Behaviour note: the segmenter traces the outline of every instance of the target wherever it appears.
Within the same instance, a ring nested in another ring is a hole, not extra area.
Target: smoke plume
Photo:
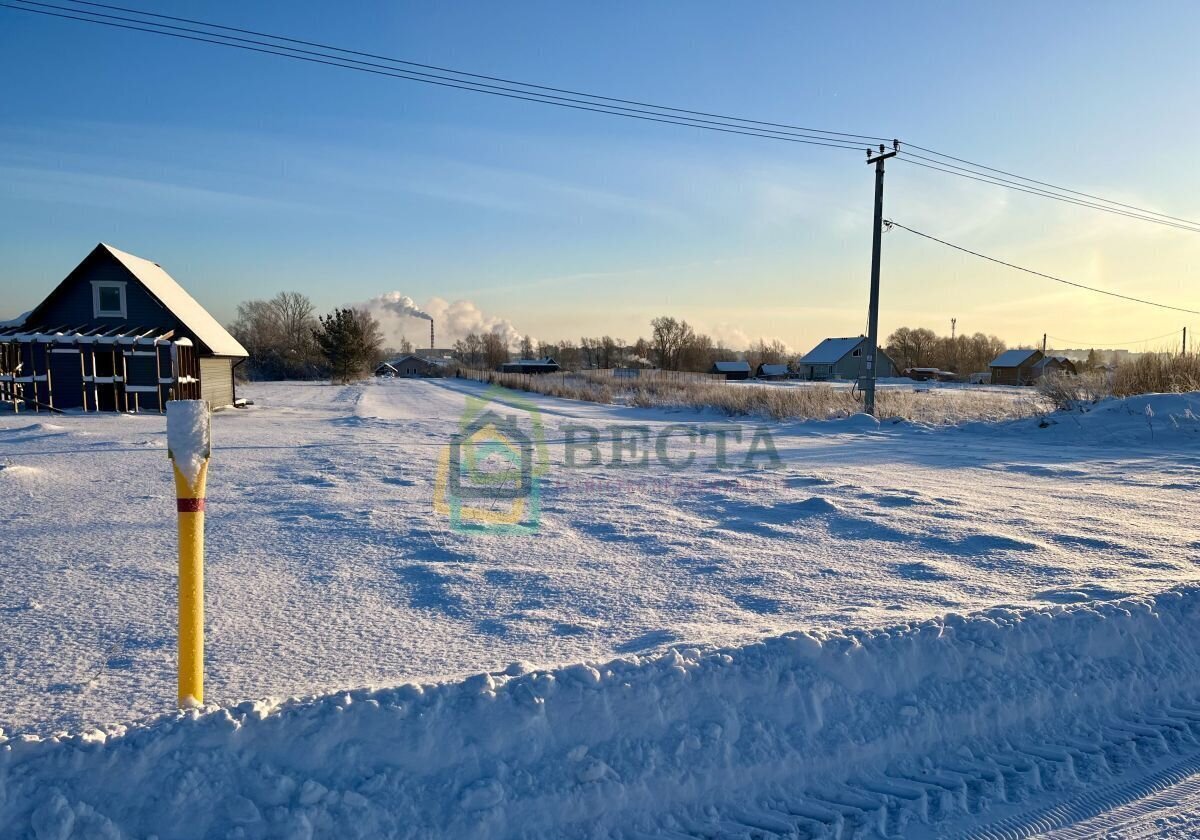
[[[449,347],[469,334],[495,333],[501,336],[511,348],[517,346],[525,334],[517,329],[508,319],[484,313],[474,302],[467,300],[447,301],[437,297],[430,298],[422,310],[412,299],[396,290],[377,295],[364,305],[380,323],[386,343],[398,347],[401,338],[407,336],[415,346],[424,346],[428,336],[414,330],[410,319],[415,318],[434,321],[437,329],[438,347]]]
[[[397,291],[391,291],[380,295],[370,301],[367,305],[373,310],[381,310],[403,316],[407,316],[427,320],[434,320],[432,316],[418,307],[411,297],[404,295]]]

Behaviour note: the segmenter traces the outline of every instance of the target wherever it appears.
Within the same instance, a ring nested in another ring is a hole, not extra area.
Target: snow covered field
[[[855,828],[918,837],[933,825],[973,831],[975,814],[1016,819],[1045,798],[1120,780],[1124,768],[1167,775],[1199,745],[1200,592],[1189,588],[1199,559],[1200,396],[1166,395],[1110,402],[1085,415],[941,429],[851,419],[781,424],[518,395],[500,397],[519,416],[529,399],[544,426],[547,460],[537,529],[512,535],[457,529],[433,505],[438,462],[479,384],[450,381],[390,381],[343,387],[292,384],[247,386],[256,407],[214,416],[208,535],[208,698],[227,710],[155,721],[107,744],[99,733],[56,742],[13,739],[145,720],[174,706],[174,507],[162,416],[0,415],[0,726],[11,740],[0,757],[0,818],[52,831],[65,825],[186,836],[322,835],[565,836],[643,831],[652,836],[812,836]],[[643,435],[652,447],[646,466],[614,461],[611,434]],[[163,830],[183,802],[220,803],[188,833]],[[171,779],[157,804],[121,799],[128,779]],[[194,746],[218,781],[193,779],[177,751]],[[596,452],[564,445],[578,423],[599,431]],[[240,701],[328,693],[332,696],[283,705]],[[728,449],[720,466],[714,442],[723,429]],[[913,763],[882,775],[899,754]],[[1133,596],[1118,607],[1087,603]],[[699,444],[689,423],[709,430]]]

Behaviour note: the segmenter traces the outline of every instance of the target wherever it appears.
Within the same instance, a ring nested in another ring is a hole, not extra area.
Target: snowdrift
[[[1083,404],[1074,411],[1056,411],[1042,418],[1016,420],[1002,425],[974,422],[963,426],[984,433],[1006,428],[1030,434],[1032,438],[1047,437],[1085,443],[1110,445],[1147,444],[1161,444],[1167,442],[1194,442],[1200,434],[1200,392],[1145,394],[1121,398],[1106,398],[1094,404]],[[1039,436],[1031,433],[1040,430]]]
[[[1042,744],[1122,714],[1193,696],[1200,673],[1200,588],[1188,587],[1150,597],[1022,611],[1003,608],[874,630],[788,634],[736,649],[674,649],[656,656],[535,672],[518,665],[456,683],[354,691],[278,704],[262,702],[178,714],[125,730],[50,738],[0,739],[0,824],[10,834],[50,838],[159,835],[178,838],[286,836],[503,838],[626,835],[627,830],[662,828],[664,814],[684,814],[707,805],[733,807],[823,788],[901,765],[919,768],[930,755],[978,756],[1021,740]]]

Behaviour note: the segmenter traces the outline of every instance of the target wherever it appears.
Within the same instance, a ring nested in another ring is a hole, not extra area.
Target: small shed
[[[539,359],[523,359],[513,362],[504,363],[500,367],[500,372],[507,373],[542,374],[559,372],[562,368],[551,356]]]
[[[1005,352],[993,359],[989,366],[991,375],[991,383],[999,385],[1030,385],[1041,375],[1034,372],[1034,366],[1043,359],[1043,354],[1038,349],[1013,349]]]
[[[751,374],[751,368],[748,362],[744,361],[718,361],[713,364],[709,371],[710,374],[719,375],[723,375],[726,380],[745,380],[749,378]]]
[[[756,378],[764,380],[779,380],[788,378],[790,374],[787,364],[760,364],[756,371]]]
[[[376,376],[404,378],[432,378],[444,376],[444,366],[437,361],[410,354],[381,364],[375,371]]]
[[[907,377],[916,381],[940,380],[942,372],[939,368],[927,367],[913,367],[904,372]]]
[[[856,337],[826,338],[798,361],[800,378],[813,381],[836,379],[858,380],[866,375],[865,359],[866,337],[861,335]],[[876,348],[876,378],[888,378],[897,376],[896,366],[882,348]]]

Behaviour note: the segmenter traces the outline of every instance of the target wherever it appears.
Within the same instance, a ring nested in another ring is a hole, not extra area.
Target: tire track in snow
[[[1200,794],[1200,752],[1195,752],[1181,760],[1132,780],[1112,783],[1082,793],[1055,804],[1038,808],[954,835],[959,840],[1019,840],[1032,837],[1044,837],[1056,840],[1085,840],[1134,818],[1150,813],[1159,807],[1152,795],[1177,786],[1182,794]]]

